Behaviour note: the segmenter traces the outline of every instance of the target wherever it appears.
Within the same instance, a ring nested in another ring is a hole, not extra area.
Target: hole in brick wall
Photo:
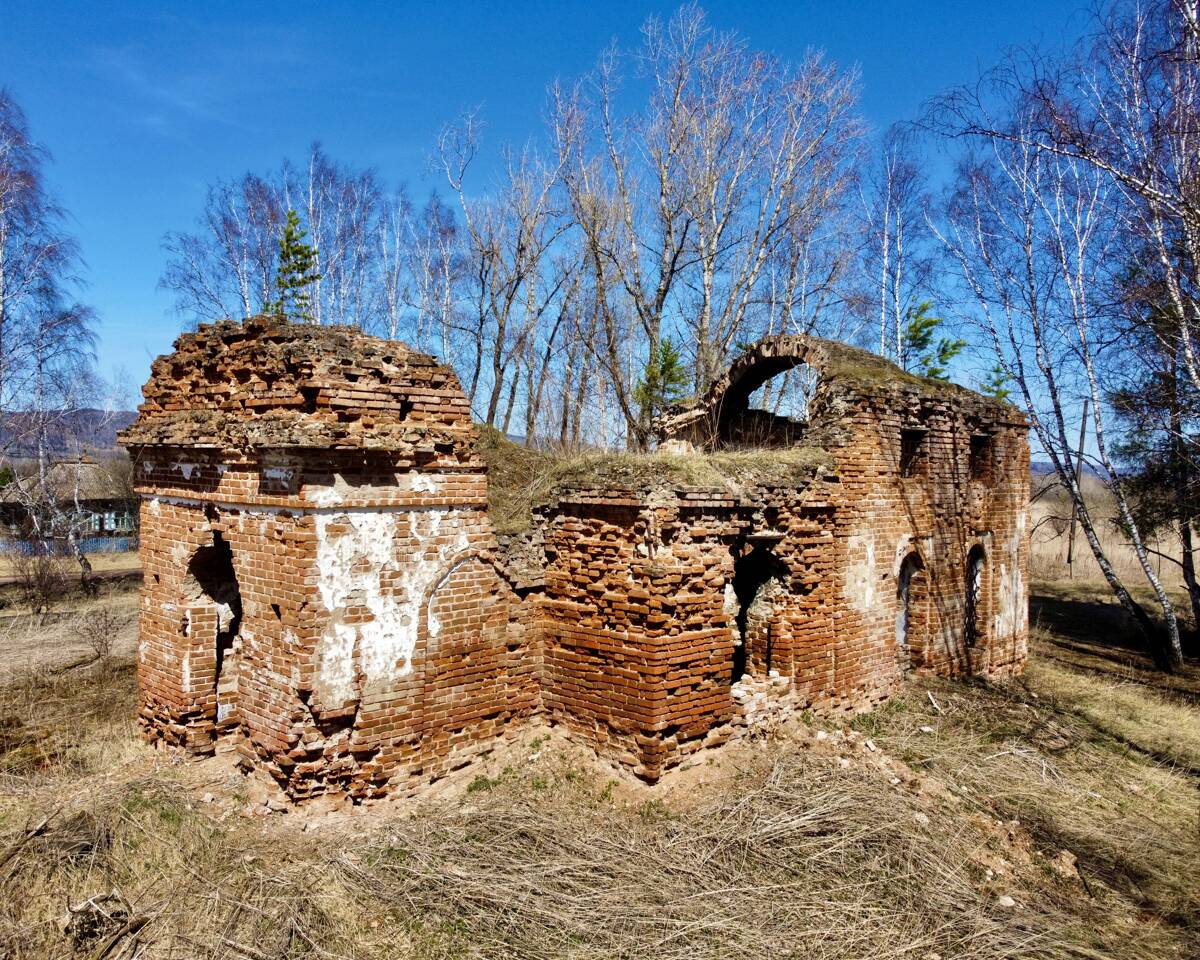
[[[981,609],[986,558],[983,548],[977,545],[969,552],[966,565],[964,637],[967,647],[974,647],[981,637],[982,621]]]
[[[977,434],[970,437],[970,475],[972,479],[986,481],[990,479],[991,473],[992,449],[992,436],[987,434]]]
[[[912,477],[919,474],[924,456],[924,448],[927,431],[919,428],[901,429],[900,436],[899,465],[900,475],[904,477]]]
[[[809,405],[815,393],[819,378],[814,368],[793,358],[781,358],[774,363],[762,362],[748,372],[725,393],[718,427],[720,444],[727,447],[784,447],[800,441],[809,419]]]
[[[748,552],[742,554],[735,562],[732,585],[738,604],[736,619],[739,641],[734,648],[731,669],[731,683],[735,683],[746,675],[757,671],[768,672],[771,668],[773,638],[773,598],[784,590],[788,571],[786,565],[766,546],[758,544]]]
[[[271,608],[277,620],[281,620],[281,610],[280,605],[276,603],[272,603]]]
[[[240,644],[239,629],[242,616],[240,593],[233,565],[232,549],[218,531],[213,536],[213,544],[197,549],[188,566],[188,586],[193,600],[210,602],[217,610],[216,655],[216,719],[219,724],[232,710],[237,697]]]
[[[919,664],[924,644],[928,635],[928,579],[919,555],[914,552],[904,558],[899,571],[897,583],[897,602],[896,629],[897,656],[902,669],[908,669]]]

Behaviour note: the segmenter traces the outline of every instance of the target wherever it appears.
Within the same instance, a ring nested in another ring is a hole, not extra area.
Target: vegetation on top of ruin
[[[832,459],[825,450],[810,445],[783,449],[752,449],[681,453],[656,451],[643,453],[624,452],[587,454],[563,460],[555,471],[555,486],[574,489],[613,488],[651,489],[664,486],[676,486],[709,488],[793,486],[806,484],[821,471],[833,468]]]
[[[822,378],[835,383],[843,383],[871,392],[890,387],[928,397],[967,398],[975,402],[995,404],[1010,415],[1014,409],[1011,405],[940,377],[924,376],[904,369],[885,357],[861,348],[841,342],[811,338],[818,345],[823,357],[820,363]]]
[[[834,463],[826,451],[812,445],[785,449],[749,449],[707,453],[627,452],[559,452],[535,449],[513,442],[491,427],[481,427],[477,447],[488,468],[489,514],[498,534],[517,533],[531,526],[534,507],[550,501],[558,489],[628,489],[647,491],[670,487],[725,489],[805,485],[822,471],[832,469]]]

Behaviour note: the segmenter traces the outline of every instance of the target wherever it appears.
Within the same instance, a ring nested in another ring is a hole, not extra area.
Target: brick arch
[[[660,440],[686,440],[699,446],[718,446],[731,440],[737,423],[747,417],[749,397],[769,380],[791,369],[804,365],[811,366],[823,379],[829,365],[829,343],[815,338],[798,335],[780,335],[760,340],[738,357],[698,400],[665,412],[655,423]],[[772,424],[761,425],[765,435],[772,432]]]
[[[751,395],[773,377],[798,366],[808,364],[822,374],[824,366],[822,359],[807,337],[798,336],[778,336],[761,340],[736,359],[726,371],[710,388],[703,402],[712,409],[736,411],[745,406]]]
[[[756,391],[774,377],[804,365],[812,367],[821,377],[823,365],[820,357],[807,338],[795,336],[779,336],[760,341],[736,359],[721,377],[711,386],[701,404],[709,411],[709,429],[715,443],[722,444],[733,441],[741,426],[744,431],[749,424],[743,423],[750,415],[749,400]],[[751,427],[751,431],[760,434],[759,443],[768,443],[771,436],[777,434],[784,438],[788,435],[786,418],[777,418],[769,414],[759,419],[772,421]]]
[[[523,666],[524,639],[520,627],[520,601],[498,568],[486,553],[471,548],[450,558],[422,596],[414,664],[420,672],[420,721],[424,769],[436,777],[454,766],[456,759],[492,742],[511,718],[529,708]]]
[[[897,662],[902,672],[924,666],[928,659],[933,632],[931,572],[922,553],[915,545],[910,543],[900,556],[892,575],[896,586],[896,627],[895,634]]]

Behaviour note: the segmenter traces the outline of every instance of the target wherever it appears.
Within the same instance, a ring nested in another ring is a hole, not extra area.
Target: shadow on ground
[[[1184,669],[1175,675],[1163,675],[1143,648],[1142,638],[1133,620],[1115,600],[1108,600],[1094,588],[1085,593],[1074,584],[1039,583],[1032,586],[1030,594],[1030,625],[1041,646],[1040,654],[1084,670],[1111,673],[1113,664],[1126,669],[1131,679],[1200,703],[1200,662],[1195,631],[1188,629],[1183,638],[1185,661]]]

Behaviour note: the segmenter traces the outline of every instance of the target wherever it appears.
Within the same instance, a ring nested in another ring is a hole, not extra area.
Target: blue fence
[[[130,536],[124,537],[95,537],[83,538],[80,542],[86,554],[122,553],[138,549],[138,538]],[[41,545],[20,540],[0,539],[0,553],[9,554],[17,553],[28,555]],[[69,545],[64,541],[53,541],[48,545],[50,550],[59,554],[66,555],[70,553]]]

